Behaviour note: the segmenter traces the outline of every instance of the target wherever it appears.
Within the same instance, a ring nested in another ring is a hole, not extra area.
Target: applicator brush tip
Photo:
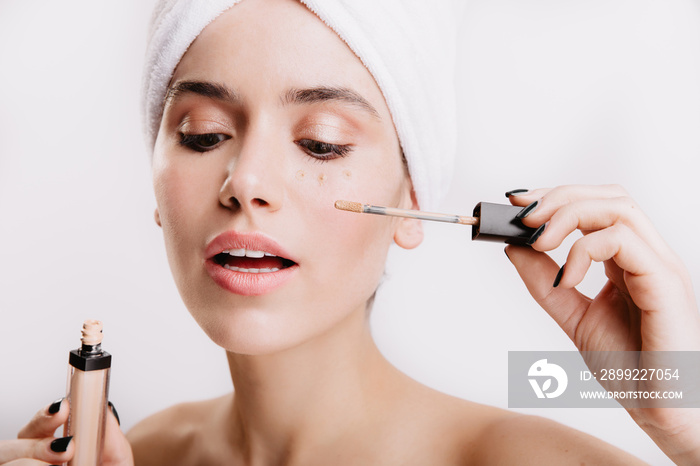
[[[361,203],[342,200],[335,201],[335,208],[341,210],[359,213],[363,213],[363,206]]]

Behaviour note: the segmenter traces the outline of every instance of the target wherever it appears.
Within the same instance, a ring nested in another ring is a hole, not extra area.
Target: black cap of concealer
[[[503,242],[516,245],[527,245],[527,242],[536,230],[536,228],[531,228],[524,225],[520,220],[515,217],[524,207],[508,205],[480,202],[475,207],[473,211],[473,217],[479,217],[479,223],[472,226],[472,240],[498,242]]]

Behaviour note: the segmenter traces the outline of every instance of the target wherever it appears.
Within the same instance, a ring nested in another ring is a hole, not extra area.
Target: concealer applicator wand
[[[542,227],[538,228],[531,228],[524,225],[516,216],[524,208],[517,206],[480,202],[473,209],[473,216],[466,216],[438,213],[432,213],[413,210],[363,204],[344,200],[339,200],[334,203],[337,209],[352,212],[401,217],[468,225],[472,225],[472,240],[502,242],[518,245],[528,245],[532,237],[536,239]]]

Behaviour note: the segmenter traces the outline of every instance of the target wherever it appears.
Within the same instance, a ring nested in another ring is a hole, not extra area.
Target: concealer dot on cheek
[[[323,185],[326,179],[326,175],[322,173],[318,175],[318,179],[319,185]]]
[[[303,170],[299,170],[296,174],[296,179],[300,181],[304,179],[305,175],[305,173]]]
[[[343,172],[344,179],[348,180],[351,179],[352,175],[351,171],[346,169]]]

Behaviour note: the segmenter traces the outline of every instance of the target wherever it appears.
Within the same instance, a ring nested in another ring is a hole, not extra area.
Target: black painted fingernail
[[[514,217],[521,220],[526,217],[530,214],[535,210],[539,203],[539,200],[537,200],[525,207],[518,213]]]
[[[60,410],[61,404],[64,398],[60,398],[52,403],[49,407],[48,409],[48,413],[52,415],[57,413]]]
[[[50,445],[50,449],[54,452],[64,452],[67,450],[68,446],[74,436],[67,436],[69,437],[58,438],[52,441]]]
[[[528,240],[526,244],[530,245],[534,244],[544,231],[546,227],[546,223],[537,228],[537,229],[531,236]]]
[[[521,195],[525,193],[529,192],[529,189],[514,189],[516,190],[512,190],[505,193],[505,197],[507,197],[507,198],[511,196]]]
[[[111,401],[108,401],[108,405],[111,411],[115,417],[119,425],[120,425],[120,420],[119,416],[115,407]]]
[[[566,264],[564,264],[560,269],[557,274],[554,281],[553,286],[555,289],[559,284],[563,275]]]

